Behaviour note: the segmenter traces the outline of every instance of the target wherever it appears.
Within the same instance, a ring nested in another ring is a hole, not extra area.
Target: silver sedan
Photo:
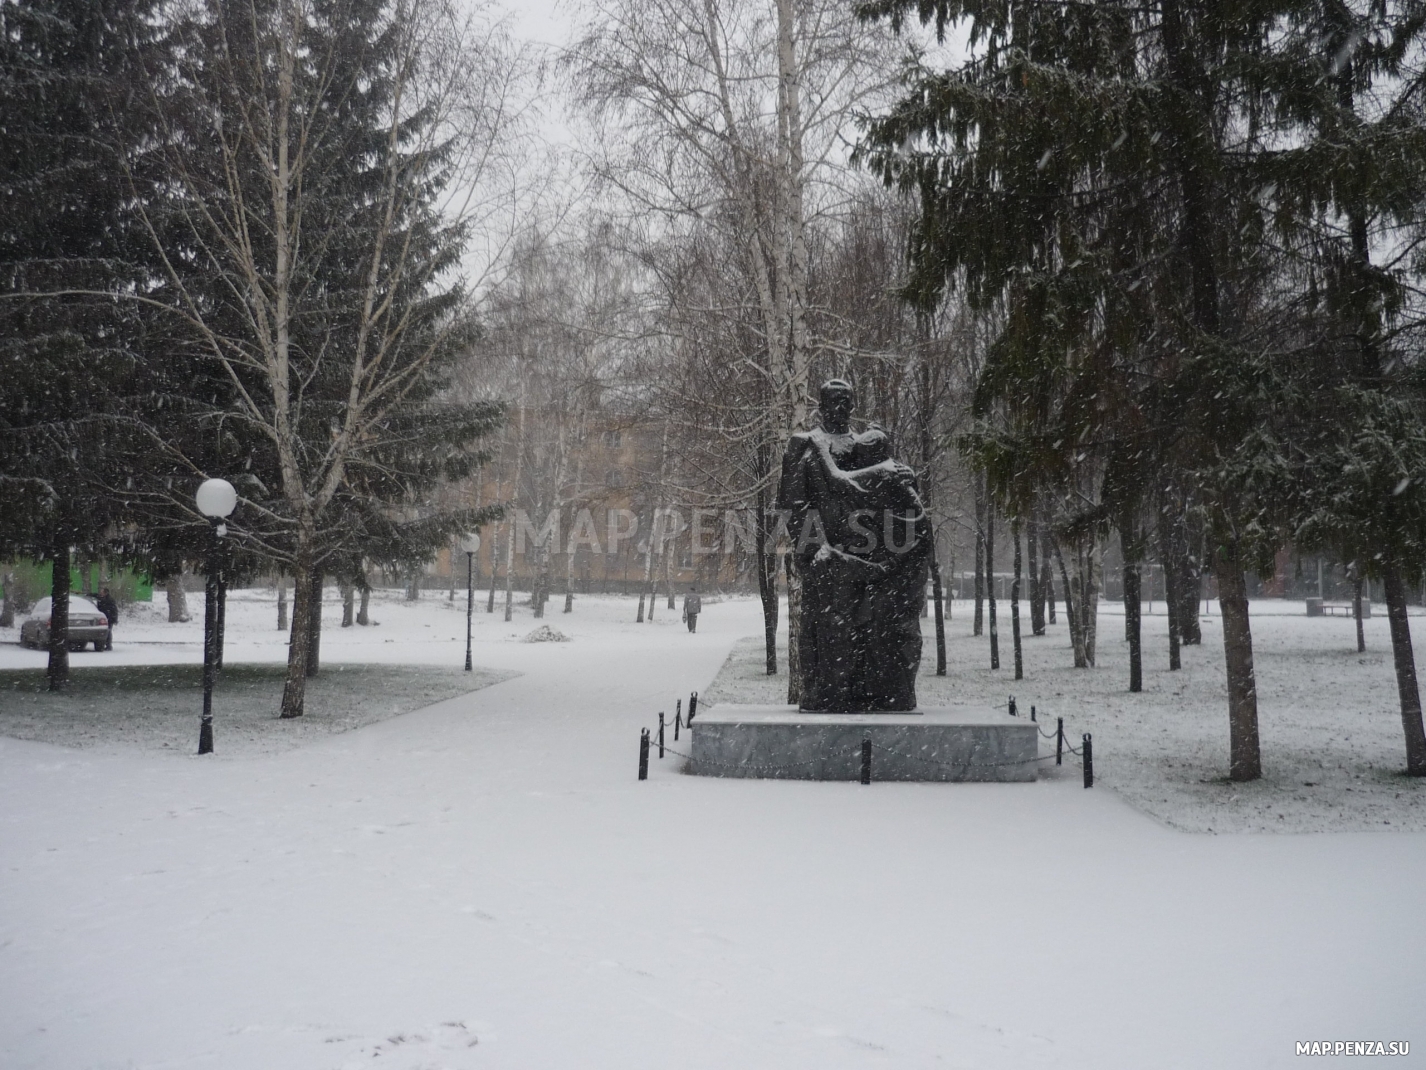
[[[69,602],[68,646],[71,651],[79,651],[92,641],[97,652],[112,648],[110,623],[102,612],[90,601],[82,597],[70,595]],[[21,627],[20,642],[23,647],[48,648],[51,626],[51,598],[45,597],[37,602]]]

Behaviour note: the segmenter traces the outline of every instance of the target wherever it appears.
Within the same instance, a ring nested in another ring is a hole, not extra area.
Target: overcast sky
[[[499,5],[510,13],[512,30],[516,36],[535,42],[551,45],[563,45],[567,43],[569,30],[574,21],[572,9],[575,5],[567,0],[499,0]]]

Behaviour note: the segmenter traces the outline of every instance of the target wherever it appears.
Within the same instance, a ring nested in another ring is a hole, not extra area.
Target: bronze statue
[[[891,458],[891,438],[875,424],[859,434],[849,427],[854,400],[850,383],[834,378],[820,387],[821,428],[791,435],[783,457],[779,507],[786,511],[802,593],[799,647],[803,712],[881,712],[910,710],[916,707],[915,680],[921,653],[920,623],[932,543],[930,522],[922,505],[914,471]]]

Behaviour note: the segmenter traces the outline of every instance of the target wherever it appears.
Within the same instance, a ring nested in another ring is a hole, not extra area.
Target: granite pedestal
[[[824,780],[855,780],[860,776],[863,739],[872,740],[872,779],[911,781],[1032,781],[1037,778],[1039,733],[1035,722],[1005,714],[964,712],[943,708],[926,708],[904,713],[823,714],[800,712],[793,706],[719,704],[699,710],[692,726],[691,758],[685,771],[696,775]]]

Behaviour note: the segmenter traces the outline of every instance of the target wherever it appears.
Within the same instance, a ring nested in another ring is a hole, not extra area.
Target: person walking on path
[[[103,586],[95,603],[96,607],[107,619],[108,629],[105,644],[106,651],[112,649],[112,643],[113,629],[119,617],[118,605],[107,586]]]
[[[695,586],[690,588],[684,598],[683,611],[683,617],[690,633],[696,632],[697,617],[701,610],[701,599]]]

